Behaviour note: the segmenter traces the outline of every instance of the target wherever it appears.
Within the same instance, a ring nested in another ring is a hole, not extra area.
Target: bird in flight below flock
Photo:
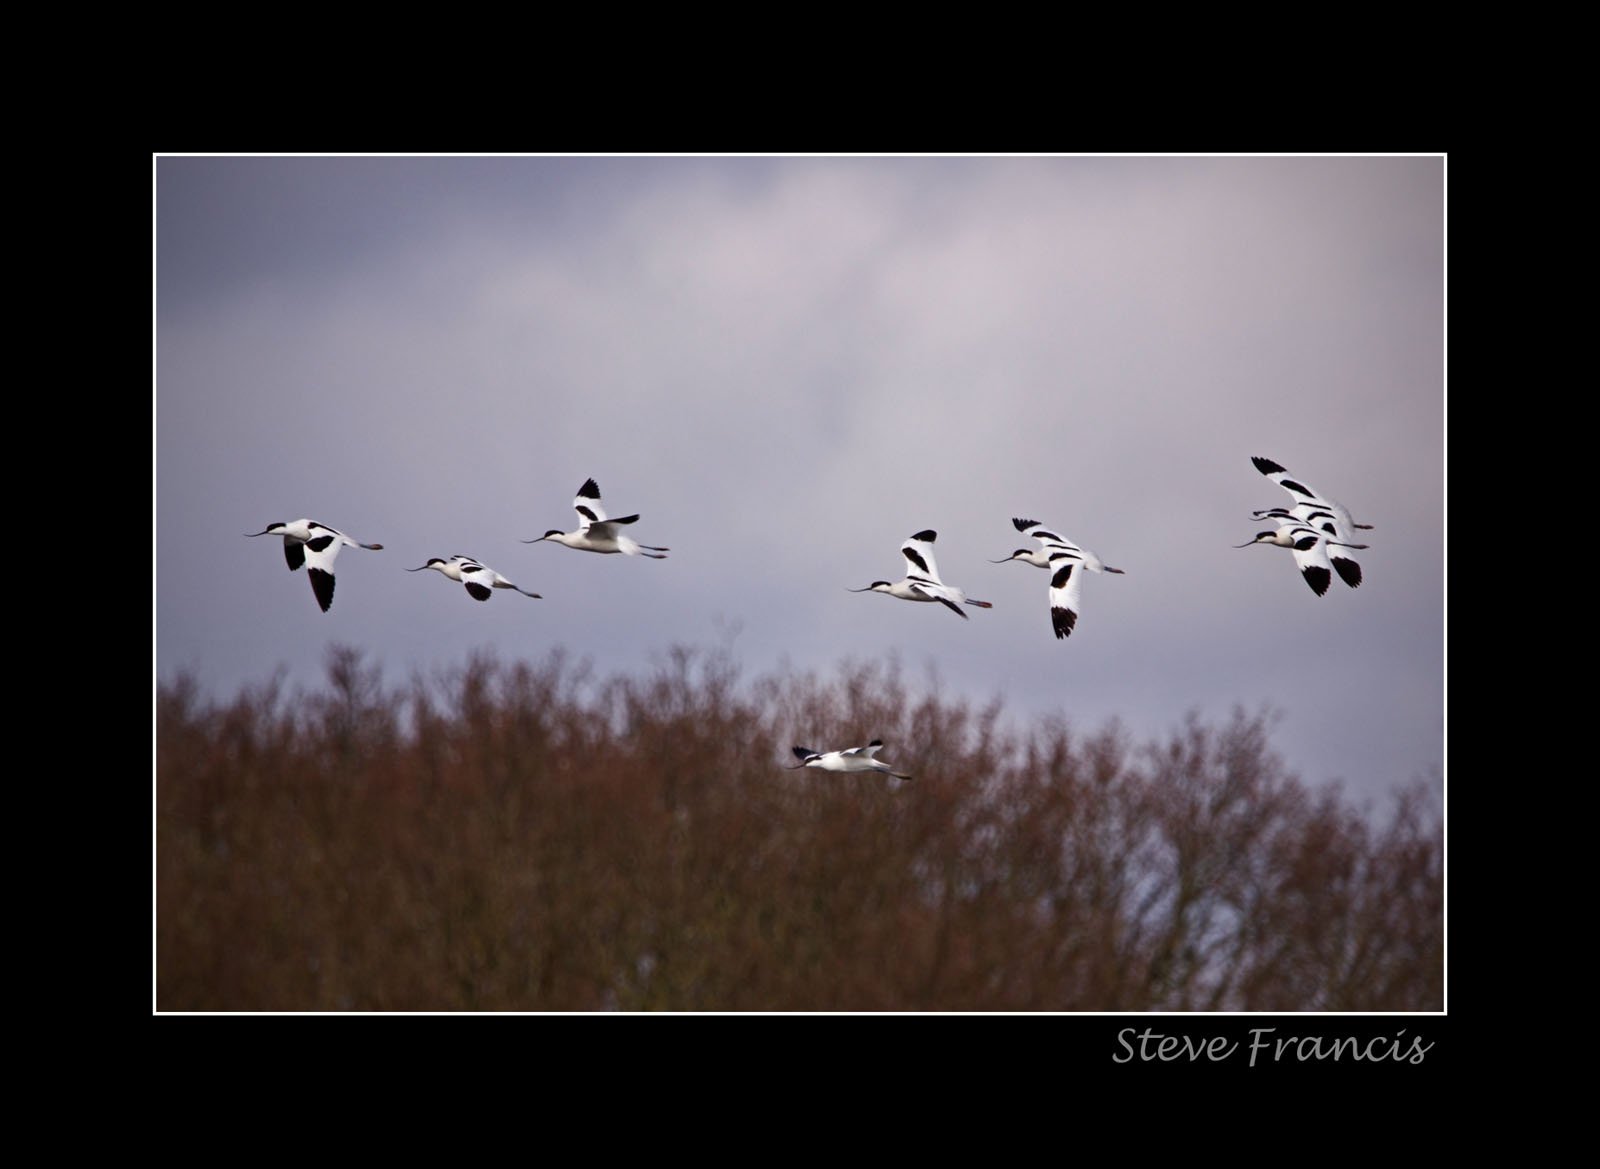
[[[912,780],[911,775],[894,771],[891,765],[874,757],[883,746],[882,740],[874,739],[868,746],[821,753],[798,745],[793,747],[793,754],[801,760],[799,764],[785,769],[814,768],[825,771],[846,773],[871,771],[884,773],[901,780]]]

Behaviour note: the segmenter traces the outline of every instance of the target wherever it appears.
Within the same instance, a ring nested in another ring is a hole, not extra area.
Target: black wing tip
[[[466,581],[465,585],[466,591],[475,599],[479,601],[487,601],[492,595],[492,589],[475,581]]]
[[[910,539],[932,543],[936,541],[937,535],[936,531],[932,529],[925,529],[912,535]]]
[[[600,490],[596,482],[593,478],[588,478],[579,489],[577,494],[581,497],[595,499],[600,499]]]
[[[793,755],[803,760],[813,757],[816,753],[806,748],[797,745],[792,748]]]
[[[1013,517],[1012,522],[1015,528],[1020,532],[1026,532],[1030,529],[1039,525],[1039,521],[1028,519],[1017,518]]]
[[[1286,469],[1272,460],[1258,456],[1254,456],[1251,461],[1258,471],[1264,475],[1268,475],[1276,473],[1285,473]]]
[[[625,525],[634,523],[638,521],[640,517],[640,513],[636,513],[625,517],[610,518],[607,522],[618,525]]]
[[[1362,571],[1359,564],[1351,560],[1340,558],[1332,560],[1333,565],[1341,578],[1349,587],[1358,588],[1362,582]]]
[[[1331,574],[1328,569],[1320,566],[1313,566],[1303,569],[1303,575],[1308,585],[1316,595],[1321,596],[1327,592],[1331,582]]]
[[[867,745],[870,747],[882,747],[884,744],[880,738],[875,738]]]
[[[945,597],[936,598],[965,621],[970,619],[961,607]]]
[[[1057,639],[1064,639],[1072,633],[1078,616],[1073,610],[1056,607],[1052,607],[1051,614],[1053,630]]]

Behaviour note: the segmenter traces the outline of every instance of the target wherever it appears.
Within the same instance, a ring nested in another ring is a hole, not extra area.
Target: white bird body
[[[824,771],[850,773],[871,771],[884,773],[903,780],[912,780],[912,775],[896,772],[887,762],[876,759],[875,755],[883,746],[882,740],[874,739],[868,746],[821,753],[797,745],[793,747],[793,754],[802,762],[788,769],[815,768]]]
[[[618,518],[608,518],[600,503],[600,491],[594,479],[589,478],[580,488],[574,500],[574,508],[580,519],[579,527],[570,534],[553,528],[538,539],[521,541],[531,543],[551,540],[573,549],[604,554],[640,555],[658,559],[664,558],[669,549],[643,545],[619,531],[620,527],[634,523],[641,517],[637,514]]]
[[[540,594],[529,592],[475,558],[458,555],[448,558],[430,558],[426,564],[406,571],[414,572],[432,569],[441,573],[449,579],[463,584],[468,594],[478,601],[487,601],[492,595],[492,589],[510,589],[536,599],[542,599]]]
[[[991,603],[968,598],[962,589],[944,583],[939,574],[932,548],[938,534],[929,528],[915,534],[902,543],[901,550],[908,564],[907,576],[898,582],[876,581],[862,589],[849,589],[854,592],[875,591],[903,600],[943,604],[966,620],[968,615],[959,607],[962,603],[976,607],[993,608]]]
[[[1084,571],[1123,574],[1124,570],[1106,565],[1098,556],[1030,519],[1012,518],[1013,525],[1019,531],[1029,534],[1042,545],[1039,551],[1019,549],[1003,560],[991,563],[1006,563],[1014,560],[1049,570],[1051,575],[1048,597],[1052,627],[1057,639],[1064,639],[1072,633],[1081,609],[1081,592]]]
[[[331,607],[335,587],[334,562],[341,547],[347,545],[373,550],[382,550],[382,544],[364,544],[329,526],[303,518],[289,523],[270,523],[265,530],[247,536],[279,535],[283,536],[285,558],[290,572],[306,566],[314,595],[324,613]]]

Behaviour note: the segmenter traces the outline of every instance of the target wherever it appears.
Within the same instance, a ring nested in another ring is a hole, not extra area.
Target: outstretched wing
[[[932,547],[938,533],[931,529],[926,529],[913,535],[902,544],[901,551],[907,562],[907,576],[913,578],[918,578],[938,584],[942,583]]]
[[[304,559],[314,594],[324,613],[330,609],[335,589],[334,562],[344,541],[341,535],[332,529],[319,525],[313,525],[313,537],[303,545]]]
[[[1297,504],[1313,504],[1322,502],[1322,497],[1312,488],[1291,476],[1284,467],[1272,460],[1255,455],[1251,461],[1258,471],[1287,491]]]
[[[600,523],[607,518],[600,501],[600,490],[593,478],[588,478],[580,488],[574,500],[574,508],[580,518],[580,530],[587,531],[592,524]]]
[[[1013,525],[1020,531],[1027,533],[1040,542],[1045,552],[1049,554],[1059,549],[1078,551],[1077,546],[1059,534],[1042,526],[1037,520],[1013,518]]]
[[[1294,542],[1291,546],[1295,562],[1307,584],[1317,596],[1323,596],[1327,591],[1331,581],[1332,569],[1328,556],[1323,533],[1302,524],[1282,525],[1290,528]]]
[[[1356,527],[1370,527],[1370,525],[1356,525],[1347,507],[1330,497],[1319,492],[1272,460],[1257,456],[1252,458],[1252,462],[1259,472],[1279,485],[1294,499],[1296,506],[1293,510],[1296,518],[1327,530],[1318,513],[1323,513],[1335,523],[1336,529],[1330,532],[1336,539],[1349,541]],[[1257,512],[1257,518],[1264,518],[1263,513]]]
[[[1362,571],[1360,565],[1351,557],[1346,549],[1327,544],[1326,551],[1334,569],[1348,586],[1354,588],[1359,587],[1362,582]]]
[[[1066,639],[1074,629],[1081,606],[1083,567],[1081,559],[1073,553],[1058,549],[1050,557],[1050,585],[1048,594],[1053,631],[1057,639]]]
[[[464,585],[470,596],[479,601],[487,601],[492,595],[492,583],[495,575],[493,571],[477,561],[464,559],[459,566]]]

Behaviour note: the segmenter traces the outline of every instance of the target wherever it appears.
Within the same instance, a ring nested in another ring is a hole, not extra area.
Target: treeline
[[[1416,781],[1380,821],[1290,776],[1269,745],[1268,717],[1240,712],[1221,726],[1191,720],[1161,741],[1137,746],[1115,725],[1087,734],[1060,722],[1013,729],[997,703],[980,708],[906,685],[895,666],[845,665],[833,679],[793,673],[743,683],[726,655],[678,649],[650,676],[598,678],[558,652],[537,666],[476,658],[456,673],[390,690],[353,650],[332,653],[324,691],[288,696],[277,679],[217,704],[185,677],[158,689],[156,708],[157,1009],[166,1010],[806,1011],[1439,1010],[1443,1007],[1442,823],[1436,795]],[[825,750],[876,738],[913,781],[781,769],[794,742]]]

